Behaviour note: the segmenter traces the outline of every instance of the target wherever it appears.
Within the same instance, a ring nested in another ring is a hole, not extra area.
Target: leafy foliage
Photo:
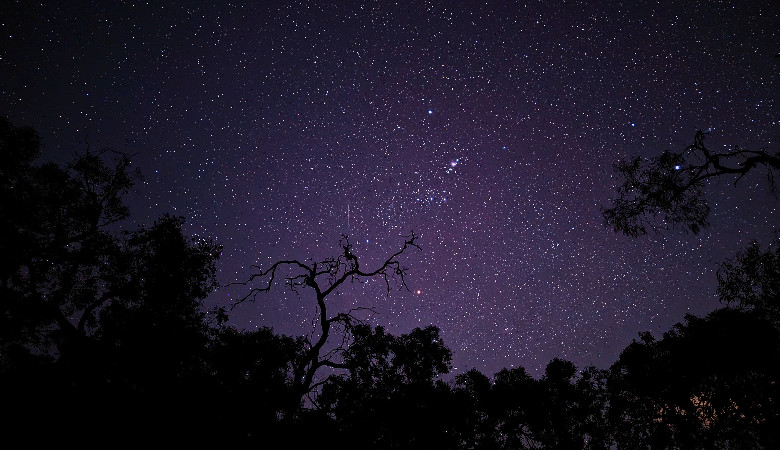
[[[778,349],[780,334],[772,324],[754,313],[725,308],[713,312],[705,318],[689,315],[659,340],[646,333],[627,347],[612,367],[608,382],[610,407],[609,412],[618,448],[768,448],[777,439],[778,419],[777,413]]]
[[[780,239],[776,239],[766,251],[762,251],[760,245],[755,241],[746,248],[738,253],[734,258],[723,263],[718,272],[718,293],[722,302],[729,304],[734,303],[743,308],[754,309],[771,317],[776,321],[780,319]]]
[[[434,445],[452,449],[454,443],[450,428],[449,388],[437,378],[450,370],[451,351],[442,343],[437,327],[416,328],[409,333],[397,337],[387,334],[382,327],[371,328],[365,324],[353,329],[354,340],[345,353],[345,365],[349,367],[348,374],[332,377],[317,399],[318,406],[336,418],[342,444],[349,448],[430,448]]]
[[[589,366],[580,371],[571,362],[555,357],[538,380],[521,367],[504,369],[489,377],[473,369],[444,381],[452,366],[452,353],[433,324],[398,336],[361,322],[354,311],[328,312],[325,298],[349,280],[376,277],[405,286],[401,256],[417,246],[414,234],[381,264],[369,270],[362,268],[346,236],[337,257],[318,262],[280,261],[250,278],[261,283],[242,300],[255,299],[258,292],[269,292],[283,266],[294,271],[284,280],[288,288],[313,290],[319,310],[319,334],[294,337],[276,335],[270,327],[243,332],[228,325],[227,310],[206,311],[203,302],[217,287],[216,264],[223,248],[209,239],[184,236],[184,218],[163,215],[151,225],[117,232],[128,214],[122,198],[136,177],[128,155],[106,151],[79,155],[64,168],[50,163],[38,164],[39,144],[35,131],[0,120],[0,243],[6,252],[0,266],[0,394],[4,400],[0,422],[5,436],[26,439],[30,445],[75,442],[110,446],[118,442],[138,444],[305,447],[336,441],[341,448],[439,448],[443,449],[774,448],[778,442],[777,390],[780,340],[777,311],[780,258],[776,243],[764,252],[755,244],[722,265],[719,275],[721,301],[740,307],[720,309],[703,318],[688,316],[657,340],[647,332],[629,345],[608,371]],[[643,173],[636,161],[623,168],[636,180],[631,189],[647,194],[643,182],[661,189],[650,196],[676,206],[682,224],[692,216],[678,197],[664,197],[661,187],[697,192],[691,178],[672,172]],[[681,161],[668,154],[657,161],[663,168]]]
[[[761,151],[742,150],[737,146],[733,151],[722,153],[712,152],[704,145],[705,133],[698,130],[692,143],[681,153],[666,151],[660,155],[649,159],[636,157],[628,161],[622,160],[613,166],[623,183],[616,187],[618,197],[612,200],[612,208],[602,208],[603,217],[608,226],[631,237],[647,234],[648,231],[671,228],[681,228],[697,233],[708,224],[709,206],[704,195],[705,182],[711,178],[736,174],[735,184],[747,173],[759,167],[766,168],[770,186],[774,190],[774,175],[780,168],[780,154]]]

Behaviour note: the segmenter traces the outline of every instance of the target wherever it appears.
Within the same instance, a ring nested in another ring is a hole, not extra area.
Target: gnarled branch
[[[763,151],[744,150],[737,147],[732,151],[723,153],[712,152],[704,144],[706,132],[698,131],[692,143],[681,154],[667,151],[656,157],[648,160],[637,157],[629,161],[620,161],[613,167],[624,182],[616,188],[619,197],[612,200],[613,207],[601,209],[606,223],[616,231],[632,237],[647,234],[648,228],[659,229],[682,227],[696,234],[708,224],[709,206],[706,201],[703,190],[707,179],[728,175],[736,175],[735,185],[750,171],[761,166],[767,169],[770,186],[774,191],[774,171],[780,170],[780,154]]]
[[[230,284],[248,285],[262,279],[260,286],[252,287],[248,293],[233,304],[231,309],[246,301],[254,301],[261,292],[269,292],[276,283],[277,272],[288,266],[297,272],[285,278],[285,284],[295,291],[300,287],[309,287],[314,291],[319,312],[316,322],[319,327],[319,337],[313,340],[305,339],[306,349],[293,364],[293,390],[296,395],[296,402],[305,396],[310,396],[313,390],[322,385],[323,381],[315,382],[315,376],[320,368],[345,369],[350,367],[343,362],[343,353],[347,349],[351,330],[362,321],[352,313],[371,309],[363,307],[357,308],[328,317],[325,298],[347,281],[352,281],[380,276],[384,279],[388,296],[391,290],[390,279],[395,280],[402,287],[408,290],[405,279],[407,268],[402,265],[399,258],[411,249],[421,249],[416,242],[417,237],[413,232],[405,238],[402,247],[393,253],[381,264],[372,270],[365,270],[361,268],[358,258],[353,252],[353,247],[347,236],[343,236],[340,244],[343,251],[336,257],[317,262],[306,263],[298,260],[280,260],[264,270],[255,265],[251,267],[258,270],[245,281]],[[331,328],[335,325],[343,326],[342,341],[324,354],[323,349],[329,341]],[[292,406],[288,413],[293,413],[296,407]]]

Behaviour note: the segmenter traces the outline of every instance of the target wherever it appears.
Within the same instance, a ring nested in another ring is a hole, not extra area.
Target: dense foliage
[[[396,336],[338,314],[322,322],[350,325],[336,359],[316,367],[332,371],[306,387],[307,401],[302,402],[297,368],[326,361],[311,357],[313,345],[304,337],[281,336],[268,327],[249,332],[230,327],[224,310],[207,311],[202,302],[217,286],[215,275],[221,247],[209,239],[184,236],[182,218],[164,215],[151,225],[122,232],[128,213],[122,199],[135,178],[127,154],[85,152],[64,168],[48,163],[38,165],[39,143],[34,130],[15,127],[3,119],[0,123],[0,237],[4,257],[0,271],[0,396],[3,400],[0,428],[6,439],[23,439],[27,444],[74,443],[107,447],[131,443],[217,444],[223,447],[280,443],[289,449],[319,445],[375,449],[770,448],[778,446],[777,390],[780,334],[777,312],[777,250],[750,248],[722,266],[720,294],[724,303],[735,304],[702,317],[690,316],[657,339],[646,332],[628,346],[609,370],[576,367],[570,362],[554,358],[538,380],[521,367],[502,370],[490,377],[473,369],[444,382],[451,369],[451,353],[433,325]],[[356,258],[346,246],[344,254],[326,267],[334,273],[361,274]],[[315,287],[316,264],[308,277],[294,279]],[[399,268],[392,256],[382,268]]]

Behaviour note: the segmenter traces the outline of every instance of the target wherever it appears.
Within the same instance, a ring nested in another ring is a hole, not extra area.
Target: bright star
[[[448,169],[447,167],[446,173],[449,174],[453,172],[455,167],[460,163],[460,158],[457,158],[449,162],[450,167]]]

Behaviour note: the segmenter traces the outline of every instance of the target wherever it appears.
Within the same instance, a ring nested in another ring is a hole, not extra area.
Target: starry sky
[[[732,179],[713,180],[707,188],[712,208],[711,227],[696,235],[673,232],[630,239],[605,228],[599,211],[614,195],[613,163],[622,158],[684,149],[698,129],[712,129],[706,142],[710,149],[741,148],[777,150],[779,129],[780,5],[775,1],[264,1],[252,2],[152,1],[94,1],[42,2],[7,0],[0,5],[0,113],[17,125],[30,125],[41,133],[45,159],[66,162],[78,151],[108,147],[131,152],[144,177],[127,199],[132,209],[130,229],[168,212],[187,217],[186,233],[212,237],[224,246],[218,280],[225,285],[207,300],[223,306],[246,294],[249,287],[227,284],[248,279],[252,263],[265,267],[280,259],[320,260],[338,253],[341,234],[348,234],[364,269],[374,267],[403,244],[403,236],[414,230],[422,250],[404,255],[409,290],[387,289],[381,280],[351,284],[327,299],[332,312],[363,305],[376,311],[365,319],[398,335],[433,323],[453,353],[454,373],[474,368],[488,375],[519,365],[538,376],[552,357],[561,357],[583,366],[609,367],[640,330],[659,335],[689,312],[700,315],[720,306],[715,294],[717,265],[754,239],[767,244],[780,228],[779,202],[768,190],[763,174],[749,174],[734,188]],[[282,334],[310,332],[315,310],[313,298],[280,289],[233,310],[230,322],[243,329],[269,325]]]

